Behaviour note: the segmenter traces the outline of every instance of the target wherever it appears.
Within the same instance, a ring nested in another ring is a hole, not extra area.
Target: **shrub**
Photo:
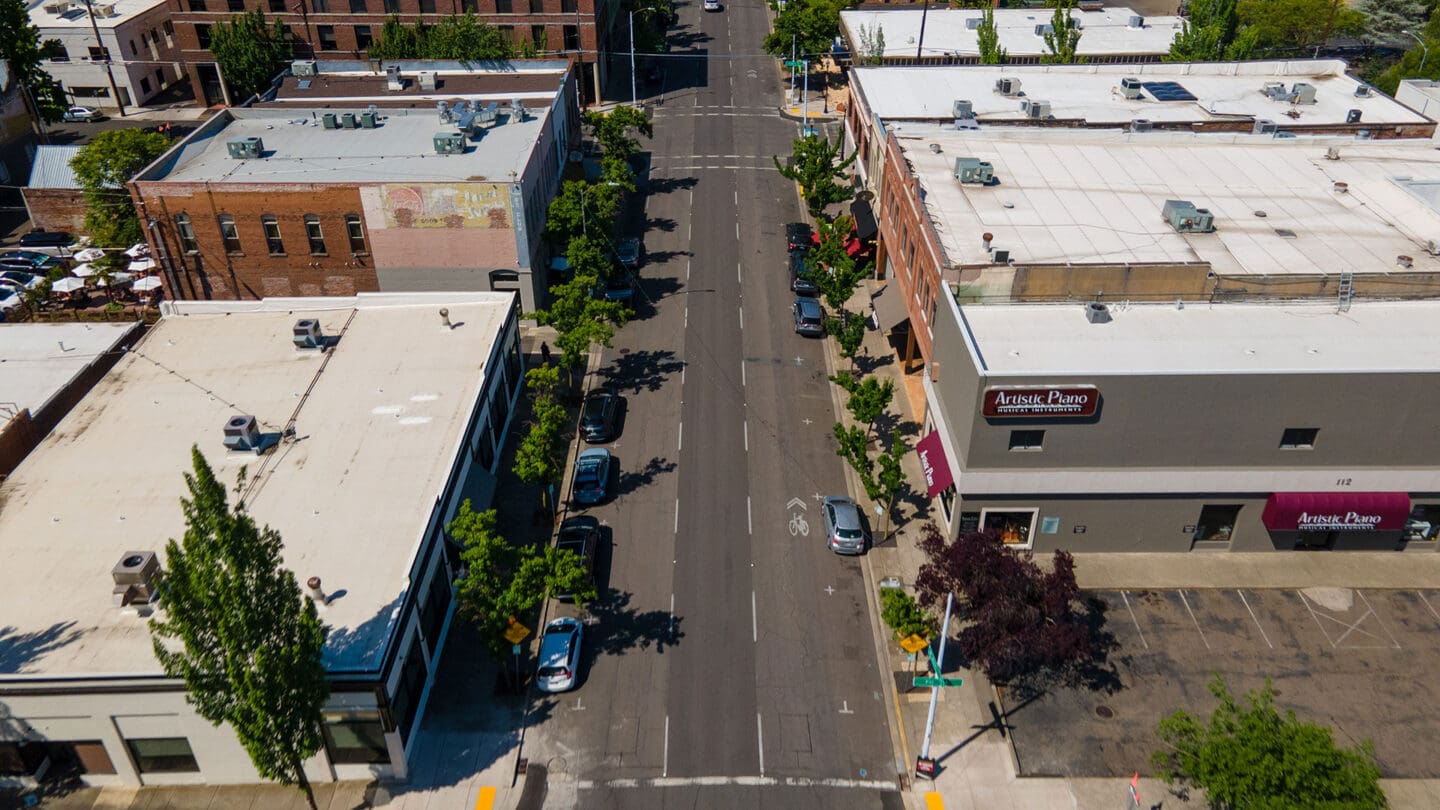
[[[895,633],[897,638],[903,638],[913,634],[928,638],[934,631],[934,621],[916,602],[910,595],[899,589],[887,588],[881,591],[882,619]]]

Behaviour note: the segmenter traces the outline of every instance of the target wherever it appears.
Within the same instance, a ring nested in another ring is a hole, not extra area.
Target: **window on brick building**
[[[315,13],[328,13],[328,6],[329,0],[310,0],[311,4],[311,11]]]
[[[209,49],[210,45],[210,32],[211,26],[207,24],[197,24],[195,27],[197,40],[200,48],[205,49]]]
[[[512,0],[496,0],[496,13],[503,14],[509,14],[513,12]]]
[[[287,11],[286,0],[268,0],[268,7],[270,12],[275,13],[284,13]]]
[[[478,0],[461,0],[462,11],[466,13],[474,13],[478,14],[479,10],[478,4]]]
[[[356,26],[354,30],[357,50],[365,50],[369,48],[373,42],[373,34],[370,26]]]
[[[564,13],[578,13],[578,4],[577,0],[561,0],[561,11]]]
[[[174,30],[170,21],[167,20],[162,23],[162,28],[166,42],[166,47],[173,47],[174,43]]]
[[[262,225],[267,245],[267,252],[272,255],[284,255],[285,251],[277,219],[274,215],[264,215],[262,219]]]
[[[400,14],[400,7],[399,0],[383,0],[384,10],[386,14]]]
[[[178,214],[174,218],[177,233],[183,251],[188,254],[198,253],[198,245],[190,219],[187,214]]]
[[[235,254],[242,253],[241,245],[237,228],[233,217],[229,215],[220,215],[218,220],[224,246],[227,253]]]
[[[420,0],[420,9],[421,13],[428,14],[436,13],[436,4],[435,0]]]
[[[314,255],[323,255],[327,253],[320,222],[317,215],[306,215],[304,220],[306,235],[309,243],[310,253]]]
[[[245,11],[244,0],[227,0],[227,9],[232,12],[240,13]]]
[[[139,83],[141,92],[147,96],[151,93],[151,84],[148,77],[141,77]]]
[[[207,10],[206,5],[206,0],[188,0],[188,7],[191,12],[203,12]]]
[[[338,45],[335,34],[334,26],[325,25],[321,25],[316,27],[320,51],[332,51],[337,49]]]
[[[344,219],[345,223],[350,252],[354,254],[363,254],[367,252],[363,227],[360,217],[354,214],[347,214]]]
[[[349,0],[349,6],[351,14],[361,14],[368,13],[368,10],[366,0]]]
[[[565,25],[563,28],[563,48],[567,51],[576,51],[580,50],[580,40],[578,26],[572,25]]]
[[[548,45],[547,40],[546,27],[543,25],[531,25],[531,40],[537,51],[544,51]]]
[[[499,35],[503,42],[512,47],[515,45],[515,27],[508,25],[498,26]]]
[[[544,0],[529,0],[529,10],[531,14],[542,14],[545,12],[544,5]]]

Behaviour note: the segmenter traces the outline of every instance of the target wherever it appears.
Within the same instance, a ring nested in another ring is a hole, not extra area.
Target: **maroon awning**
[[[953,475],[945,454],[940,434],[935,430],[916,444],[916,452],[919,457],[927,484],[927,495],[932,498],[953,484]]]
[[[1326,492],[1322,493],[1275,493],[1270,496],[1262,513],[1262,523],[1271,531],[1398,531],[1403,529],[1411,510],[1411,502],[1408,493],[1367,492]]]

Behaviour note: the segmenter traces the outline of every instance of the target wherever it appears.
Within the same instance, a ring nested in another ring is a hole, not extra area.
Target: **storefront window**
[[[325,714],[323,728],[331,761],[338,764],[389,763],[389,751],[384,738],[384,728],[378,712],[352,712],[339,714]]]
[[[1440,504],[1421,504],[1414,507],[1406,523],[1403,535],[1403,539],[1407,542],[1436,541],[1440,536]]]
[[[1038,509],[1018,510],[988,510],[982,510],[981,521],[984,531],[996,533],[1005,545],[1030,546],[1032,539],[1032,534]]]
[[[156,773],[198,772],[199,768],[187,739],[183,738],[128,739],[127,741],[137,769],[141,774]]]
[[[1230,542],[1241,505],[1204,505],[1195,528],[1194,542]]]
[[[955,487],[953,484],[939,492],[939,498],[945,520],[948,524],[953,521],[953,512],[955,504],[956,492]]]

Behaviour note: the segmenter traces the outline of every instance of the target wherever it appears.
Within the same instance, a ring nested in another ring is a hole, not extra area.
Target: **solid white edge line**
[[[683,422],[680,422],[678,427],[677,444],[677,452],[683,449]]]
[[[679,505],[679,501],[678,496],[675,500],[674,521],[674,527],[673,529],[674,533],[678,534],[678,525]]]
[[[664,728],[664,745],[662,757],[662,777],[668,776],[668,749],[669,727],[669,718],[666,714]],[[672,596],[672,612],[673,610],[673,594]]]
[[[751,595],[752,607],[752,641],[758,643],[758,614],[756,604],[756,596],[753,590]]]
[[[761,720],[761,716],[758,711],[756,715],[757,723],[757,738],[759,757],[759,770],[762,778],[764,775],[763,732],[763,728]]]

